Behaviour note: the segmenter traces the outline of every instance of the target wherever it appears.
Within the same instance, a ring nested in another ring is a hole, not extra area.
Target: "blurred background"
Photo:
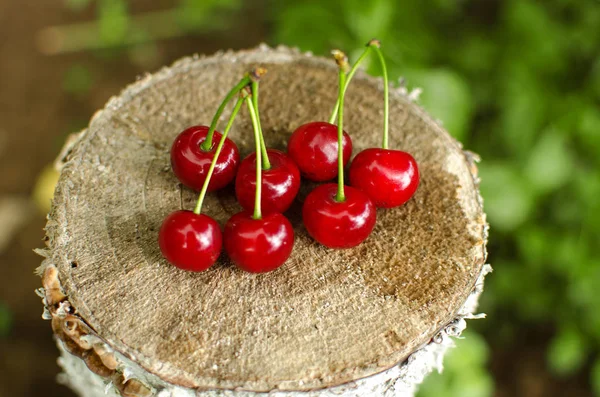
[[[134,79],[186,55],[252,47],[264,42],[273,45],[282,43],[323,55],[336,46],[356,57],[370,38],[381,38],[393,81],[403,77],[410,88],[422,87],[421,102],[465,147],[482,155],[481,186],[491,227],[489,258],[495,270],[487,280],[480,308],[489,319],[470,322],[467,334],[446,359],[444,373],[430,376],[420,390],[419,397],[553,396],[600,396],[600,1],[594,0],[250,0],[0,0],[0,265],[4,282],[0,290],[0,396],[73,396],[69,390],[54,381],[59,370],[49,322],[41,320],[42,305],[33,292],[41,283],[33,273],[41,260],[31,250],[42,245],[44,219],[57,175],[50,167],[67,135],[85,128],[93,113]],[[379,74],[376,61],[366,67],[370,73]]]

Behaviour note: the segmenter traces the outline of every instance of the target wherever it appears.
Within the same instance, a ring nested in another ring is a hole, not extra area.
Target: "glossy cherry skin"
[[[409,153],[402,151],[377,148],[370,148],[360,152],[352,161],[349,171],[350,184],[366,193],[377,207],[384,208],[391,208],[399,206],[405,203],[413,196],[419,185],[419,174],[417,162]]]
[[[262,181],[261,210],[264,215],[275,212],[282,213],[286,211],[291,205],[295,198],[300,188],[301,181],[300,172],[293,160],[284,153],[278,150],[268,149],[267,152],[271,166],[270,169],[262,171]],[[243,160],[239,167],[235,183],[236,196],[241,206],[248,211],[253,211],[255,203],[256,175],[256,153],[252,153]]]
[[[240,268],[248,272],[257,273],[269,272],[281,266],[289,257],[292,251],[294,243],[294,231],[289,221],[281,213],[274,213],[263,215],[262,219],[253,219],[252,212],[242,211],[232,216],[225,225],[224,236],[224,244],[226,252],[234,263]]]
[[[330,183],[318,186],[307,196],[303,206],[303,222],[309,234],[318,242],[330,248],[350,248],[356,246],[368,238],[376,223],[376,208],[367,195],[361,191],[349,186],[345,186],[345,202],[336,202],[337,184]]]
[[[288,143],[288,153],[292,159],[298,166],[303,177],[313,181],[327,181],[335,178],[338,174],[338,126],[327,122],[311,122],[298,127],[291,136]],[[343,147],[343,163],[345,167],[351,156],[352,150],[352,142],[350,136],[345,132],[343,132],[342,149]]]
[[[222,234],[218,223],[210,217],[203,214],[197,215],[191,211],[179,210],[168,215],[163,222],[159,232],[159,246],[164,257],[172,264],[180,269],[197,272],[205,270],[212,266],[219,256],[222,248]]]
[[[185,185],[196,190],[201,190],[215,153],[216,148],[221,138],[221,134],[215,130],[213,137],[211,151],[205,151],[200,148],[200,144],[205,142],[209,127],[205,126],[193,126],[180,133],[176,138],[171,149],[171,163],[173,171],[179,180]],[[207,191],[217,190],[229,184],[235,176],[240,159],[239,151],[235,143],[226,137],[221,153],[218,158]]]

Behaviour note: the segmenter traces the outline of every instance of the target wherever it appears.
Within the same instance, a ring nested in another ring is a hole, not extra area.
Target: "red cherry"
[[[270,169],[262,171],[262,184],[261,209],[263,214],[267,214],[275,212],[283,213],[290,207],[300,188],[301,181],[299,169],[295,163],[284,153],[278,150],[268,149],[267,151],[271,167]],[[235,187],[237,199],[243,208],[248,211],[253,211],[255,203],[256,175],[256,153],[252,153],[241,162],[236,178]]]
[[[419,184],[419,173],[417,164],[413,156],[405,151],[376,148],[370,148],[360,152],[352,161],[349,171],[350,184],[366,193],[377,207],[384,208],[391,208],[399,206],[408,201],[416,191]]]
[[[327,122],[311,122],[298,127],[291,136],[288,143],[288,153],[297,165],[304,177],[314,181],[325,181],[330,180],[338,175],[338,126]],[[350,158],[352,151],[352,142],[350,136],[344,131],[342,144],[343,152],[343,164],[346,165]]]
[[[221,138],[221,133],[214,131],[212,148],[207,152],[200,148],[200,144],[205,141],[209,128],[205,126],[193,126],[180,133],[176,138],[171,149],[171,164],[174,173],[183,184],[195,190],[201,190],[212,161],[218,143]],[[232,181],[235,176],[240,157],[238,149],[234,142],[226,138],[221,152],[218,158],[207,191],[213,191],[224,187]]]
[[[345,201],[341,202],[336,201],[337,184],[329,183],[317,187],[307,196],[303,206],[303,218],[304,224],[309,234],[320,243],[330,248],[348,248],[356,246],[365,240],[371,234],[376,222],[376,208],[367,195],[361,191],[349,186],[345,186]]]
[[[252,273],[259,273],[271,271],[281,266],[289,257],[292,251],[294,242],[294,231],[286,217],[278,213],[272,213],[264,216],[260,219],[254,219],[252,213],[247,211],[242,211],[232,216],[225,225],[224,236],[225,249],[231,259],[239,268]]]
[[[159,234],[159,246],[164,257],[172,264],[180,269],[199,272],[207,269],[213,265],[219,256],[222,248],[222,234],[218,223],[209,216],[202,214],[198,215],[191,211],[179,210],[168,215],[163,222]]]

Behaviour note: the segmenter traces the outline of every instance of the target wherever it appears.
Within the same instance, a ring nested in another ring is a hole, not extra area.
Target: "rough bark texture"
[[[269,70],[261,85],[260,110],[268,146],[284,148],[290,132],[304,122],[326,119],[335,101],[337,80],[335,62],[282,48],[273,50],[263,47],[256,50],[183,60],[132,85],[94,116],[88,129],[71,141],[60,160],[62,170],[47,228],[48,249],[43,252],[44,300],[62,348],[80,357],[101,377],[112,382],[123,395],[192,395],[194,390],[212,390],[213,395],[245,395],[276,390],[298,394],[330,393],[355,393],[365,387],[381,395],[394,395],[394,385],[403,383],[402,363],[419,348],[431,349],[433,337],[446,334],[447,326],[471,314],[479,289],[475,283],[483,278],[487,227],[479,196],[474,159],[400,90],[391,92],[390,146],[411,152],[420,164],[421,184],[414,198],[400,209],[378,211],[378,223],[370,239],[351,250],[329,250],[315,243],[303,229],[299,211],[308,184],[288,214],[296,230],[296,244],[291,258],[280,270],[255,276],[238,270],[223,257],[211,270],[197,274],[180,271],[162,259],[156,241],[162,218],[175,209],[193,209],[196,193],[180,186],[169,168],[169,146],[176,134],[191,124],[208,124],[220,100],[245,71],[260,64]],[[353,138],[355,152],[379,144],[383,109],[381,81],[359,73],[347,92],[346,129]],[[204,211],[223,223],[239,209],[231,189],[207,197]],[[244,155],[253,149],[251,123],[243,112],[230,133]],[[436,364],[424,364],[428,371]]]

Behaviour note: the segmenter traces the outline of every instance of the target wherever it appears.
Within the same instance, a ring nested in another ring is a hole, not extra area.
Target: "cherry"
[[[232,216],[225,225],[224,236],[225,249],[230,258],[239,268],[252,273],[261,273],[271,271],[281,266],[289,257],[292,251],[294,242],[294,231],[286,217],[278,213],[271,213],[263,216],[259,219],[254,218],[252,212],[242,211]]]
[[[193,212],[182,210],[171,213],[164,221],[159,232],[159,244],[162,254],[171,264],[184,270],[197,271],[205,270],[215,263],[222,249],[222,234],[219,226],[215,220],[208,216],[201,213],[202,204],[205,197],[219,158],[227,140],[227,135],[242,104],[247,95],[242,92],[231,114],[227,125],[222,136],[219,134],[219,141],[214,150],[214,154],[208,166],[196,206]]]
[[[376,208],[367,195],[360,190],[344,185],[342,149],[339,145],[337,158],[338,166],[338,184],[329,183],[319,186],[309,193],[304,202],[302,213],[304,224],[309,234],[320,243],[330,248],[348,248],[356,246],[365,240],[371,234],[376,222]],[[333,53],[339,68],[338,114],[337,136],[340,143],[343,138],[343,118],[346,71],[348,67],[347,57],[340,50],[335,50]]]
[[[419,173],[417,164],[413,156],[405,151],[376,148],[370,148],[360,152],[353,160],[349,170],[350,184],[366,193],[378,208],[391,208],[399,206],[408,201],[416,191],[419,184]]]
[[[358,245],[370,235],[376,223],[376,208],[367,195],[361,191],[348,186],[345,187],[345,201],[341,202],[336,200],[337,184],[329,183],[317,187],[307,196],[303,206],[303,218],[304,224],[309,234],[320,243],[330,248],[349,248]]]
[[[312,122],[302,125],[295,130],[291,136],[288,143],[288,153],[297,165],[300,171],[305,178],[315,181],[327,181],[335,178],[338,174],[338,163],[337,159],[338,151],[338,130],[337,126],[329,122]],[[343,165],[346,165],[350,158],[352,151],[352,142],[350,136],[345,132],[343,132],[342,148],[343,156]]]
[[[197,214],[191,211],[179,210],[168,215],[163,222],[159,232],[159,246],[164,257],[173,265],[183,270],[199,272],[207,269],[213,265],[219,256],[222,248],[222,234],[219,226],[215,220],[205,214]]]
[[[262,184],[261,203],[262,213],[267,214],[275,212],[284,212],[290,207],[300,188],[301,181],[300,173],[295,163],[284,153],[278,150],[268,148],[267,152],[270,163],[270,169],[262,169]],[[240,165],[237,174],[235,184],[236,195],[239,202],[244,209],[248,211],[253,211],[255,200],[256,181],[254,177],[256,173],[256,154],[252,153],[243,160]]]
[[[406,152],[389,149],[389,87],[387,71],[384,57],[380,49],[380,42],[374,39],[369,42],[363,56],[367,54],[371,49],[376,53],[382,68],[384,84],[384,119],[382,148],[369,148],[359,153],[354,159],[350,167],[350,184],[366,193],[373,201],[377,207],[390,208],[400,206],[410,199],[416,191],[419,184],[419,173],[417,164],[413,156]],[[352,69],[356,69],[362,57]]]
[[[207,138],[209,127],[205,126],[194,126],[185,130],[178,135],[171,148],[171,161],[173,172],[184,185],[196,190],[201,189],[208,173],[217,146],[214,141],[208,151],[200,147]],[[224,187],[230,183],[235,176],[240,157],[238,149],[234,142],[226,138],[221,152],[214,167],[214,172],[208,186],[208,191],[213,191]],[[221,134],[214,130],[214,136],[217,140],[221,138]]]
[[[274,169],[274,176],[281,165],[286,163],[278,151],[271,151],[273,166],[268,162],[264,163],[263,152],[267,154],[256,109],[257,85],[252,84],[252,98],[245,98],[253,125],[255,145],[255,152],[254,157],[249,157],[245,167],[245,174],[239,177],[248,180],[248,172],[253,170],[255,174],[253,212],[246,210],[232,216],[226,224],[224,233],[225,249],[232,260],[238,267],[249,272],[258,273],[271,271],[282,265],[289,257],[293,249],[294,237],[293,229],[289,221],[280,213],[274,212],[263,215],[261,211],[261,203],[263,168]],[[295,179],[299,180],[297,169]]]

